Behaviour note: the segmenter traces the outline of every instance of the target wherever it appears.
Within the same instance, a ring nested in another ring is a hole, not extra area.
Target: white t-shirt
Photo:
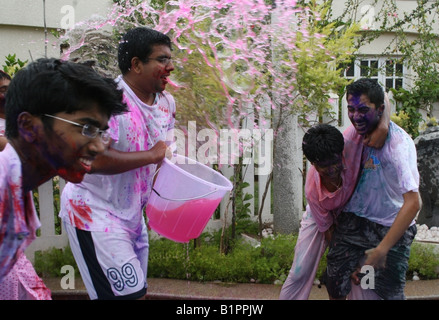
[[[81,230],[112,232],[130,232],[140,233],[143,219],[142,211],[147,203],[151,190],[151,181],[157,165],[149,165],[119,174],[113,175],[87,174],[80,184],[67,183],[62,193],[60,218]],[[109,132],[113,140],[111,147],[120,151],[129,152],[148,150],[160,140],[166,140],[168,131],[174,129],[176,107],[173,97],[167,92],[158,93],[154,102],[151,106],[144,103],[138,98],[125,82],[120,75],[116,80],[120,88],[124,90],[124,101],[128,106],[129,112],[111,118],[109,122]]]
[[[415,144],[410,136],[401,128],[394,123],[390,121],[388,137],[382,149],[376,149],[364,146],[362,158],[362,168],[359,181],[353,194],[344,211],[354,213],[359,216],[385,226],[391,226],[395,219],[404,202],[403,195],[410,191],[418,192],[419,188],[419,174],[417,166],[417,156]]]

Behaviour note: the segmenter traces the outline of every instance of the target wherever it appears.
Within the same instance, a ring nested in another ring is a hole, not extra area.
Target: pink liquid
[[[215,199],[213,200],[205,199],[186,201],[183,205],[171,210],[167,210],[159,209],[151,205],[148,205],[146,212],[149,224],[154,231],[163,236],[171,240],[179,242],[187,242],[192,239],[199,237],[218,205],[221,199]]]

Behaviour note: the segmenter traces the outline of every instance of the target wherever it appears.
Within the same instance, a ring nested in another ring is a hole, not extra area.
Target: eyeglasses
[[[44,116],[52,118],[72,124],[79,127],[82,127],[82,135],[92,139],[96,138],[99,133],[102,143],[107,144],[110,142],[110,135],[107,131],[101,130],[97,127],[89,124],[84,124],[84,125],[65,119],[51,115],[47,114],[43,114]]]
[[[172,58],[166,57],[160,57],[158,58],[147,58],[147,60],[153,60],[157,61],[162,64],[166,66],[167,66],[172,62]]]

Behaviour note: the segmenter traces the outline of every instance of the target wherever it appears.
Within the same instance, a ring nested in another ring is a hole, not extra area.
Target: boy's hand
[[[153,161],[152,163],[156,164],[162,161],[164,158],[166,154],[168,148],[165,142],[163,141],[159,141],[149,150],[153,155]]]
[[[386,264],[386,260],[387,254],[386,252],[383,252],[377,248],[373,248],[365,251],[366,256],[365,265],[369,265],[375,268],[385,268]]]
[[[325,231],[325,239],[328,244],[331,242],[332,236],[333,233],[335,228],[333,224],[329,229]]]

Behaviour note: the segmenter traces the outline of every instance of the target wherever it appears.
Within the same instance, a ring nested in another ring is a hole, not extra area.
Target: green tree
[[[21,69],[26,65],[28,61],[23,61],[19,59],[17,59],[16,54],[9,54],[9,55],[5,57],[5,63],[3,66],[3,71],[5,72],[12,77]]]

